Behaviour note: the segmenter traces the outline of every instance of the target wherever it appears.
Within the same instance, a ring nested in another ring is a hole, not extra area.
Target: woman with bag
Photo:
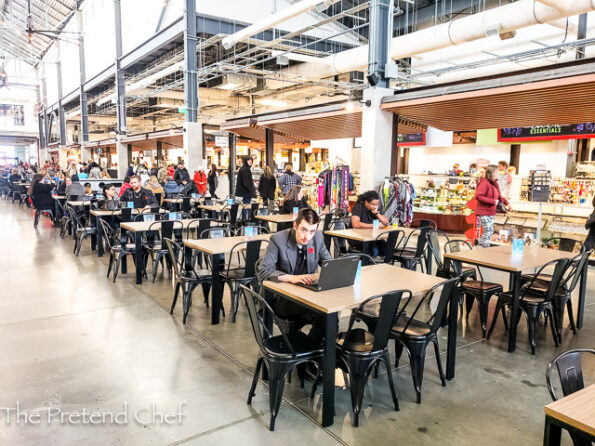
[[[496,213],[502,210],[508,211],[511,209],[507,200],[501,194],[498,183],[498,166],[494,165],[489,165],[486,169],[485,178],[481,179],[477,187],[475,195],[477,202],[475,213],[477,217],[477,226],[484,229],[479,241],[481,246],[489,248],[492,235],[494,231],[493,227]]]

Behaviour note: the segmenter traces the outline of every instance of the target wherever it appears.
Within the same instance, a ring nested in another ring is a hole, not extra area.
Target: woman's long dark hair
[[[42,174],[35,174],[32,178],[32,179],[28,193],[31,195],[33,194],[34,186],[38,183],[42,181],[44,177]]]
[[[212,164],[211,167],[211,169],[209,173],[210,175],[217,174],[217,166],[216,164]]]
[[[358,196],[357,202],[361,204],[365,202],[370,202],[374,200],[379,200],[379,196],[377,192],[373,190],[371,190],[363,193]]]

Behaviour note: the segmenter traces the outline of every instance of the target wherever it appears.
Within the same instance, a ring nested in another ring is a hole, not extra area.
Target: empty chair
[[[229,285],[231,293],[231,308],[232,322],[235,323],[238,307],[240,292],[239,285],[249,285],[256,289],[258,284],[255,267],[256,263],[259,258],[263,243],[268,244],[267,240],[251,240],[237,243],[231,249],[227,266],[221,274],[222,280]],[[231,264],[234,254],[241,253],[243,258],[244,266],[234,266]]]
[[[165,271],[164,259],[166,262],[169,270],[171,265],[168,256],[167,258],[168,249],[164,239],[174,239],[174,233],[176,226],[180,232],[183,228],[182,222],[178,221],[171,221],[161,221],[152,223],[149,227],[148,232],[154,231],[159,228],[161,234],[157,233],[155,238],[146,241],[143,245],[145,260],[144,264],[146,268],[146,261],[148,258],[152,258],[152,270],[153,276],[152,281],[155,282],[156,277],[159,264],[161,262],[163,270]]]
[[[65,209],[60,200],[54,200],[57,207],[58,213],[55,218],[60,227],[60,237],[63,239],[68,228],[72,224],[69,213]]]
[[[408,352],[412,376],[416,393],[416,402],[421,404],[421,394],[427,345],[433,343],[439,374],[443,387],[446,383],[441,363],[437,332],[443,319],[451,294],[458,279],[452,279],[436,285],[432,288],[420,299],[409,297],[399,311],[399,315],[392,328],[391,335],[395,340],[395,351],[397,368],[403,348]],[[435,310],[429,317],[423,315],[434,294],[441,289],[440,297]],[[404,316],[409,310],[409,305],[415,306],[410,316]],[[417,304],[413,303],[417,299]]]
[[[422,258],[426,249],[427,239],[427,234],[431,229],[428,225],[414,230],[408,235],[402,247],[396,248],[393,258],[404,267],[411,270],[415,270],[418,264],[422,266],[422,272],[423,270],[423,265]],[[416,238],[417,236],[417,239],[414,247],[410,246],[410,242]]]
[[[287,333],[283,325],[279,320],[272,309],[261,296],[241,284],[240,289],[243,294],[247,307],[254,335],[259,348],[259,354],[251,387],[248,395],[247,404],[251,404],[252,398],[254,396],[261,368],[264,362],[269,375],[269,386],[270,424],[269,428],[272,432],[275,427],[275,421],[278,414],[282,399],[285,381],[290,371],[299,365],[309,363],[315,364],[320,372],[322,359],[322,347],[300,331]],[[313,385],[311,396],[312,397],[316,388]],[[267,319],[271,321],[271,325],[265,323]],[[274,331],[280,333],[275,336]]]
[[[128,255],[130,255],[135,259],[135,245],[131,240],[129,244],[120,239],[120,230],[116,231],[112,229],[108,222],[103,219],[99,219],[100,223],[104,235],[103,239],[105,248],[105,252],[109,252],[110,255],[108,265],[107,275],[108,279],[113,267],[113,282],[117,281],[116,280],[122,259]]]
[[[568,264],[568,259],[558,259],[549,262],[542,266],[532,280],[522,286],[519,298],[519,306],[525,315],[527,321],[529,342],[531,346],[531,352],[535,355],[535,331],[540,315],[545,312],[546,316],[549,316],[551,329],[555,344],[557,347],[559,336],[557,330],[557,317],[553,307],[553,302],[557,289],[560,284],[565,270]],[[498,318],[498,312],[505,306],[511,306],[513,298],[512,291],[508,291],[499,294],[493,319],[487,337],[489,339],[492,333]],[[554,271],[550,282],[541,282],[538,278],[544,270],[553,267]],[[509,322],[512,324],[518,324],[519,320]],[[504,321],[506,327],[506,318]]]
[[[186,324],[187,316],[192,303],[192,294],[195,288],[200,284],[212,284],[212,277],[210,271],[203,270],[197,271],[190,265],[185,264],[184,251],[181,246],[172,239],[164,238],[168,250],[170,262],[174,272],[174,277],[175,289],[172,303],[169,314],[173,314],[177,301],[180,290],[182,290],[183,314],[183,324]]]
[[[390,360],[388,350],[388,340],[394,322],[397,317],[397,309],[403,295],[411,298],[411,292],[407,290],[400,290],[369,298],[360,304],[359,308],[352,312],[347,331],[338,334],[337,341],[338,365],[349,375],[349,381],[353,414],[353,426],[358,427],[363,397],[368,378],[375,365],[382,363],[386,367],[388,380],[395,411],[399,411],[399,405],[394,386],[390,365]],[[366,306],[376,306],[380,308],[378,317],[370,330],[353,326]]]
[[[88,237],[92,237],[94,239],[96,236],[96,228],[91,226],[84,225],[75,210],[72,207],[68,206],[66,208],[68,212],[74,228],[73,234],[75,242],[73,252],[78,256],[80,252],[84,239]]]
[[[546,381],[550,395],[554,401],[558,400],[558,396],[555,391],[551,376],[554,365],[557,371],[563,395],[564,397],[584,388],[585,387],[582,368],[581,354],[591,355],[595,355],[595,350],[587,348],[579,348],[565,351],[548,364],[546,372]],[[573,442],[574,446],[591,446],[592,442],[571,432],[569,432]]]
[[[433,230],[437,230],[437,224],[434,220],[428,219],[415,219],[411,221],[410,226],[414,228],[429,227]]]
[[[563,237],[557,238],[551,238],[547,240],[543,243],[543,247],[551,249],[557,249],[561,251],[570,252],[580,252],[583,248],[583,243],[581,241]]]
[[[389,230],[391,231],[382,232],[376,236],[375,243],[381,244],[385,255],[380,255],[382,263],[394,263],[394,254],[396,249],[402,242],[404,238],[404,231],[400,230]]]
[[[444,246],[444,253],[452,253],[465,251],[473,249],[470,243],[465,240],[459,239],[452,240],[448,240]],[[465,279],[471,278],[475,280],[477,279],[477,272],[475,266],[466,266],[464,263],[460,266],[462,267],[463,277]]]

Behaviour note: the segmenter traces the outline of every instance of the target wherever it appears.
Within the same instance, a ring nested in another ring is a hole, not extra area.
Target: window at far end
[[[24,105],[4,104],[0,104],[0,125],[5,126],[25,126],[24,117]]]

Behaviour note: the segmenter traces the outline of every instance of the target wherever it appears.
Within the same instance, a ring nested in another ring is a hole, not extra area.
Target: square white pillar
[[[60,145],[59,148],[59,163],[60,169],[65,170],[67,169],[68,163],[68,156],[67,151],[68,153],[67,147],[64,145]]]
[[[125,177],[128,166],[128,150],[127,145],[121,142],[118,137],[116,144],[117,157],[118,169],[117,167],[118,174],[118,178],[121,179]]]
[[[185,165],[192,179],[195,172],[202,168],[206,170],[206,160],[203,159],[203,148],[202,123],[184,122],[183,144],[185,152]]]
[[[364,90],[363,101],[370,100],[372,104],[368,107],[363,104],[362,129],[361,168],[360,174],[361,182],[360,192],[364,192],[378,187],[385,177],[390,175],[391,161],[392,131],[393,114],[380,109],[382,97],[393,95],[393,89],[375,87],[371,87]]]

